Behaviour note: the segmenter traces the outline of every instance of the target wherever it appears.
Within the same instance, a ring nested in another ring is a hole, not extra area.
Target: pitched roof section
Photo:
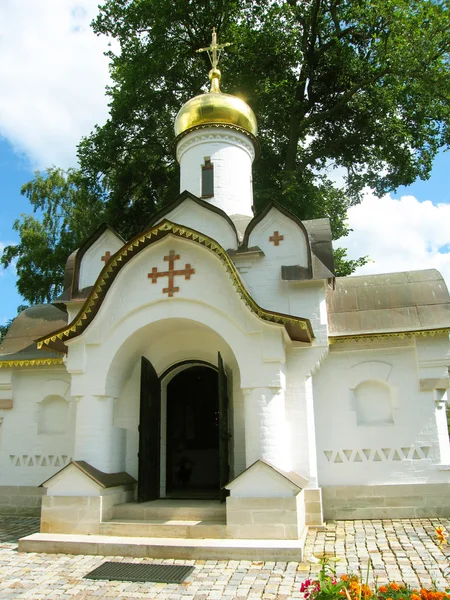
[[[308,480],[297,473],[293,471],[285,471],[274,465],[270,462],[259,458],[225,486],[226,489],[231,489],[237,481],[246,478],[251,471],[253,471],[259,467],[265,468],[284,479],[295,487],[300,491],[308,485]]]
[[[335,278],[334,272],[335,268],[332,244],[332,235],[330,226],[330,222],[328,218],[320,218],[322,219],[306,220],[302,221],[307,232],[311,248],[313,277],[318,279]]]
[[[38,364],[60,364],[62,360],[60,354],[51,351],[47,348],[38,351],[35,340],[50,333],[58,328],[65,327],[67,323],[67,313],[50,304],[47,305],[38,305],[29,308],[20,313],[14,320],[7,334],[0,345],[0,367],[25,366],[32,366]]]
[[[329,335],[331,339],[347,339],[353,336],[371,336],[379,334],[390,334],[398,332],[411,333],[428,331],[441,332],[450,331],[450,298],[444,279],[437,270],[422,270],[375,275],[355,276],[336,279],[336,290],[327,290],[327,304],[329,319]]]
[[[218,256],[230,276],[233,285],[243,301],[253,313],[263,320],[276,324],[284,325],[285,329],[292,340],[310,343],[314,335],[309,319],[284,314],[266,310],[259,306],[250,295],[242,283],[237,271],[226,251],[214,240],[195,230],[177,225],[165,219],[145,232],[135,237],[112,256],[101,272],[89,296],[74,320],[65,327],[56,330],[50,335],[44,336],[37,340],[39,348],[45,346],[62,351],[66,351],[65,342],[81,334],[93,320],[99,309],[111,285],[122,268],[137,254],[150,245],[170,234],[203,246]]]
[[[55,474],[41,484],[39,487],[42,487],[48,485],[52,479],[71,467],[75,467],[101,488],[106,489],[118,486],[134,484],[136,481],[132,476],[125,472],[111,473],[111,474],[102,472],[84,461],[72,461]]]

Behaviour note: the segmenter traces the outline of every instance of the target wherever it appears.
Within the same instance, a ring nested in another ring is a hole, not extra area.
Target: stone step
[[[129,537],[94,535],[56,534],[36,533],[19,540],[18,552],[33,552],[55,554],[79,554],[109,556],[140,557],[194,560],[207,559],[216,560],[289,561],[302,561],[304,540],[272,540],[198,539]]]
[[[225,521],[212,521],[156,520],[147,521],[129,520],[120,520],[114,519],[100,524],[100,534],[103,535],[140,537],[161,538],[195,538],[199,539],[210,538],[227,538],[227,533]]]
[[[190,500],[169,500],[164,499],[140,503],[133,502],[117,505],[113,507],[112,519],[117,520],[155,521],[221,521],[225,522],[226,514],[226,509],[225,504],[218,501]]]

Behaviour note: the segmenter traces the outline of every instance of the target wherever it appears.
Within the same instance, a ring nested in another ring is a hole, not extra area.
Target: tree
[[[10,319],[3,324],[0,324],[0,344],[6,335],[11,325],[12,321],[12,319]]]
[[[16,220],[13,226],[20,236],[20,244],[7,246],[0,259],[0,263],[6,268],[14,262],[18,275],[18,292],[31,304],[47,302],[55,298],[62,290],[65,263],[70,253],[88,236],[90,232],[102,222],[105,207],[99,188],[96,194],[92,187],[87,186],[78,170],[70,169],[66,172],[60,169],[53,167],[46,170],[46,176],[36,171],[35,179],[23,186],[20,193],[27,196],[35,212],[39,212],[40,218],[30,215],[22,215],[21,220]]]
[[[223,90],[244,97],[258,116],[261,156],[254,166],[255,205],[258,211],[275,198],[302,219],[330,216],[335,240],[347,233],[346,215],[349,205],[360,201],[363,188],[370,185],[379,195],[428,176],[437,150],[448,145],[450,115],[449,16],[450,0],[194,0],[106,0],[93,24],[94,32],[114,38],[121,50],[109,53],[113,83],[110,89],[110,116],[106,124],[81,141],[78,150],[83,194],[100,199],[104,216],[126,238],[136,232],[155,210],[177,195],[178,169],[173,155],[175,114],[186,100],[206,89],[207,57],[194,52],[209,43],[212,24],[217,27],[221,40],[234,42],[222,58]],[[346,262],[341,253],[338,257],[342,275],[356,266]],[[336,167],[345,177],[340,187],[332,179]]]

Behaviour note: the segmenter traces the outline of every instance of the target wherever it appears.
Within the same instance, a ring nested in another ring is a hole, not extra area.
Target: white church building
[[[281,556],[281,547],[298,552],[306,527],[321,526],[325,520],[450,516],[450,451],[446,411],[450,356],[450,299],[443,277],[434,270],[339,278],[334,277],[331,233],[328,218],[302,222],[275,202],[253,217],[252,164],[258,152],[256,116],[243,100],[219,91],[220,72],[215,62],[210,73],[211,91],[187,101],[175,119],[176,153],[181,173],[181,195],[143,227],[142,232],[128,242],[105,224],[67,259],[64,293],[53,303],[29,308],[16,318],[0,348],[0,514],[41,514],[41,533],[21,542],[23,550],[76,551],[82,535],[85,545],[124,536],[154,556],[197,557],[208,543],[208,556]]]

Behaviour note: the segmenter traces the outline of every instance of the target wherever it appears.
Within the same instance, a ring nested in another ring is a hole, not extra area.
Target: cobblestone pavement
[[[54,555],[17,552],[17,538],[38,531],[39,519],[0,516],[0,599],[68,599],[77,600],[153,598],[160,600],[184,600],[245,599],[284,600],[303,597],[299,590],[301,581],[318,572],[318,565],[293,562],[288,563],[236,561],[186,561],[154,560],[166,564],[193,564],[196,570],[181,585],[171,584],[96,581],[82,579],[85,575],[103,562],[106,557],[94,556]],[[441,590],[450,583],[443,578],[448,561],[436,545],[434,530],[439,524],[450,530],[450,519],[416,519],[414,520],[348,521],[329,522],[324,531],[309,531],[305,549],[305,556],[336,556],[341,559],[337,564],[337,573],[361,571],[365,575],[369,559],[371,564],[371,575],[377,577],[379,584],[389,581],[403,582],[415,587],[437,585]],[[107,560],[131,562],[154,562],[145,559],[111,557]]]

